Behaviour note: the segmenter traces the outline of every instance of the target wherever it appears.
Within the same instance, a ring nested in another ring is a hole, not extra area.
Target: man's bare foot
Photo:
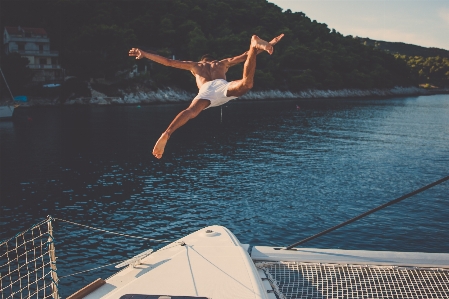
[[[273,46],[276,44],[283,38],[284,34],[280,34],[280,35],[272,39],[269,43],[270,44]]]
[[[258,36],[254,35],[253,34],[251,41],[251,47],[261,50],[265,50],[266,51],[271,55],[273,52],[273,46],[269,43],[266,41],[259,38]]]
[[[156,158],[160,159],[162,156],[167,142],[169,138],[169,136],[165,131],[158,140],[155,145],[153,150],[153,154]]]

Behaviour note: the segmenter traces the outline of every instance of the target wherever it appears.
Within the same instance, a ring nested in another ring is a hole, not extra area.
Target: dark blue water
[[[5,239],[43,219],[48,215],[114,231],[160,239],[174,240],[205,226],[215,224],[225,225],[244,243],[272,246],[285,246],[312,235],[443,177],[449,175],[449,95],[387,99],[278,100],[251,102],[232,102],[223,107],[222,121],[219,108],[208,109],[174,134],[170,140],[162,161],[150,155],[155,142],[173,118],[186,104],[90,107],[84,106],[18,109],[17,122],[1,122],[1,226],[0,239]],[[308,243],[306,247],[433,252],[449,252],[449,182],[436,187]],[[158,243],[109,235],[56,221],[55,230],[59,277],[122,260],[151,247],[158,248]],[[91,272],[63,278],[60,283],[63,297],[99,277],[106,278],[116,272],[112,266]]]

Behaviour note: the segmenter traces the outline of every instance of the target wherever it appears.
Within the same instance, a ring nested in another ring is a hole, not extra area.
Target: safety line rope
[[[13,239],[17,238],[22,235],[23,235],[28,232],[31,231],[37,227],[38,227],[52,220],[51,216],[47,216],[48,218],[38,223],[33,225],[29,228],[26,230],[22,232],[17,233],[16,235],[8,239],[4,240],[1,243],[0,241],[0,246],[1,246]]]
[[[164,240],[160,240],[149,238],[142,237],[138,236],[135,236],[127,234],[114,232],[86,225],[58,218],[53,218],[53,219],[80,226],[95,230],[101,231],[107,233],[123,236],[134,238],[142,239],[151,241],[163,243],[168,243],[172,241]]]
[[[74,273],[58,277],[60,278],[58,279],[61,279],[67,277],[72,276],[83,273],[98,269],[114,265],[121,263],[123,261],[119,261],[117,262],[116,262],[109,264],[101,266],[100,266],[86,270],[81,271]]]
[[[442,183],[449,180],[449,175],[443,178],[434,182],[414,191],[400,197],[377,207],[359,215],[351,219],[337,225],[312,236],[290,245],[285,248],[285,250],[289,250],[296,246],[303,244],[309,241],[328,233],[353,222],[375,212],[393,204],[397,203],[405,199],[415,195],[426,190]]]
[[[81,271],[62,276],[59,277],[59,279],[67,277],[72,276],[83,273],[92,271],[98,269],[114,265],[118,264],[123,262],[123,260],[116,262],[101,266],[100,266],[86,270]],[[172,248],[179,245],[183,246],[184,242],[179,241],[177,242],[171,246],[164,248],[158,250],[158,251],[162,251],[167,249]]]

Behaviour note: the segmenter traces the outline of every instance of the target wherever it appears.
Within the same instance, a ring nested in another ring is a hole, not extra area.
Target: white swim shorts
[[[210,107],[214,107],[222,105],[233,99],[238,98],[234,96],[226,97],[228,87],[230,83],[223,79],[215,79],[217,80],[209,81],[202,85],[197,96],[193,99],[208,99],[211,103],[206,109]]]

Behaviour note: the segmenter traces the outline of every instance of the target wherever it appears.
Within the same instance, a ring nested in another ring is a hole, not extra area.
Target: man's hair
[[[201,61],[212,61],[216,59],[210,54],[206,54],[202,56],[200,60]]]

